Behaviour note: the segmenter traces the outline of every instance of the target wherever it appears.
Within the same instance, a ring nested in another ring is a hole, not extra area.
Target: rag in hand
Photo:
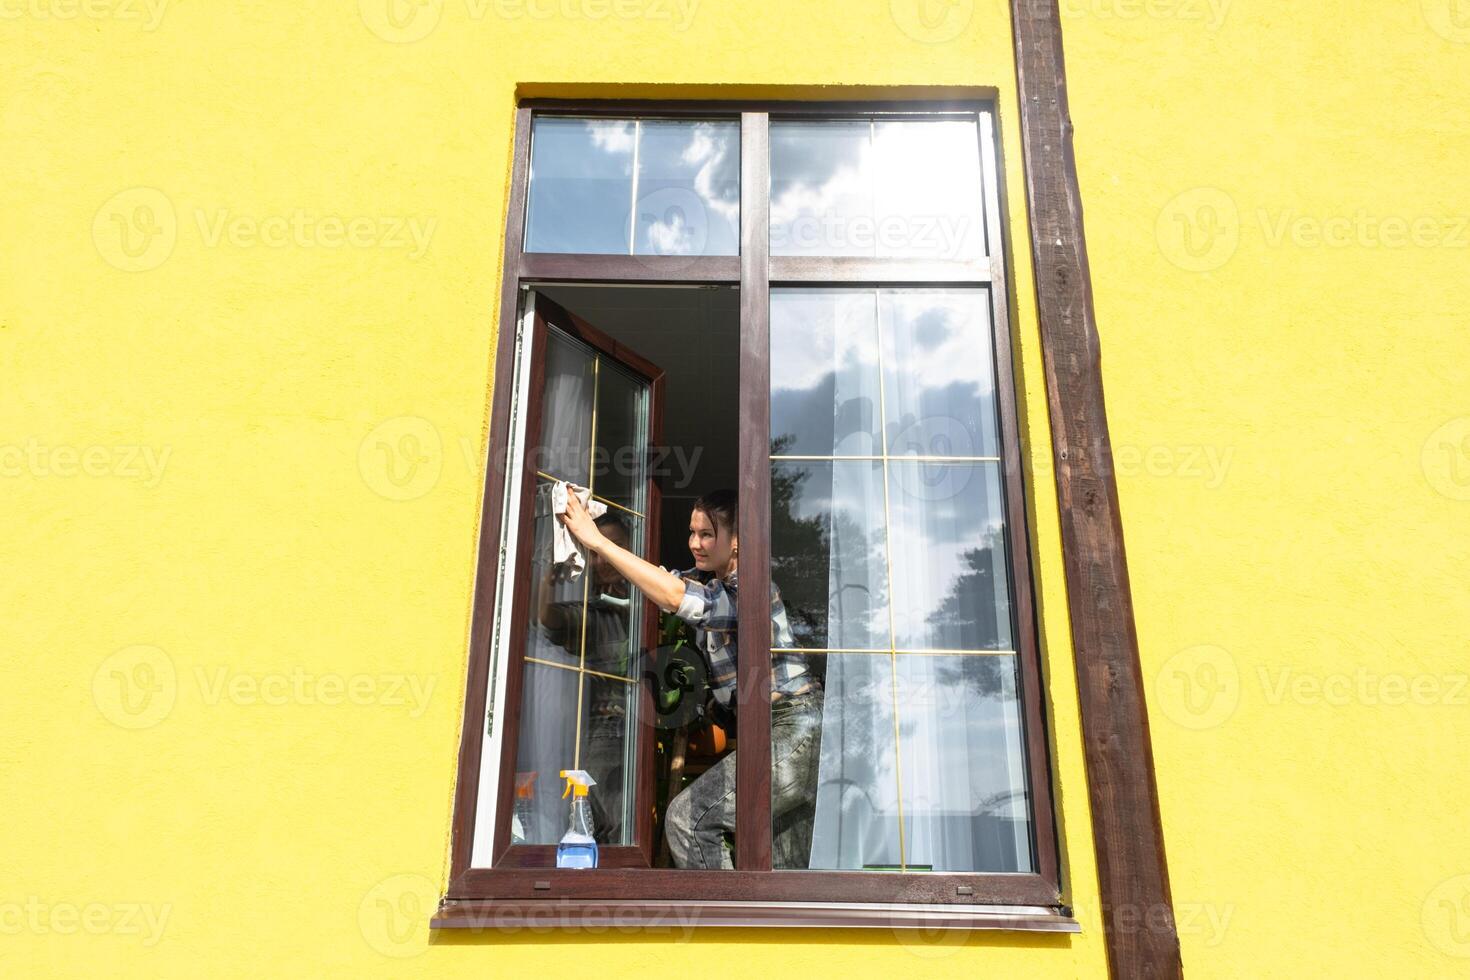
[[[579,577],[585,567],[586,561],[581,547],[567,528],[557,519],[553,529],[553,566],[564,571],[566,580],[574,580]],[[591,491],[586,488],[577,488],[559,480],[551,487],[553,515],[561,515],[566,512],[569,493],[574,493],[593,519],[604,516],[607,510],[606,505],[591,499]]]

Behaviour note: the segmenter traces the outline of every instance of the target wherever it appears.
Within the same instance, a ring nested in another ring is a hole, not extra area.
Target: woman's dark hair
[[[631,540],[627,523],[619,516],[609,511],[593,521],[604,533],[615,530],[620,536],[620,543],[625,543]]]
[[[738,499],[734,490],[722,489],[704,494],[695,501],[691,509],[705,513],[712,523],[718,528],[723,527],[734,537],[738,532]]]

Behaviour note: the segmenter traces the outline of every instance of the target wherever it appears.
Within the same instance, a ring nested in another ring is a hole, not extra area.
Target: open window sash
[[[643,654],[656,646],[657,609],[625,580],[610,581],[593,557],[575,579],[554,564],[551,489],[558,480],[589,488],[636,554],[657,562],[660,491],[650,470],[650,449],[660,443],[663,373],[658,367],[542,295],[531,293],[530,382],[518,520],[522,530],[509,571],[524,599],[515,603],[507,636],[506,710],[494,844],[495,868],[554,868],[556,843],[566,829],[568,808],[562,797],[561,769],[585,769],[599,782],[592,794],[602,868],[649,868],[652,864],[653,736],[651,691],[641,680]]]

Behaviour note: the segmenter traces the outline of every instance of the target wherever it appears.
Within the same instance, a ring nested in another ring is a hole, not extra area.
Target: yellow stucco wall
[[[1465,587],[1470,531],[1470,5],[1443,0],[1275,5],[1237,0],[1216,17],[1118,16],[1147,5],[1078,0],[1064,23],[1079,166],[1124,518],[1174,895],[1183,916],[1198,906],[1200,931],[1182,935],[1186,972],[1196,976],[1407,976],[1470,976],[1470,844],[1461,817],[1470,803],[1470,603]],[[1206,924],[1211,910],[1229,924],[1217,942]]]
[[[163,0],[0,0],[0,270],[1,718],[0,968],[8,975],[467,976],[566,968],[575,953],[596,973],[675,972],[1101,976],[1105,973],[1028,262],[1009,19],[1000,0],[935,3],[923,21],[916,2],[425,0],[418,5],[186,3]],[[445,881],[516,86],[537,94],[806,95],[817,85],[997,87],[1018,293],[1017,315],[1064,860],[1084,934],[1063,938],[781,931],[428,937],[425,920]],[[1063,3],[1078,156],[1166,832],[1186,968],[1194,976],[1457,972],[1470,954],[1470,846],[1459,825],[1470,802],[1463,573],[1470,533],[1470,231],[1470,15],[1452,0],[1384,4],[1073,0]]]

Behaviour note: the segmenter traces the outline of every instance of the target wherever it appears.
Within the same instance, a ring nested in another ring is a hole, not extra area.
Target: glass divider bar
[[[633,684],[638,683],[635,679],[602,672],[588,668],[584,669],[573,665],[529,656],[524,658],[527,662],[572,672],[600,677],[621,682],[627,684]]]
[[[607,498],[592,494],[592,499],[641,519],[645,517],[643,513],[615,502]],[[536,474],[538,478],[550,482],[570,482],[549,473],[538,470]]]
[[[575,735],[573,749],[574,760],[573,769],[581,769],[580,751],[585,680],[585,654],[590,582],[592,575],[591,569],[583,569],[583,593],[581,603],[579,655],[577,689],[577,702],[575,718]],[[593,382],[589,450],[588,489],[593,490],[595,485],[595,465],[597,438],[600,372],[601,357],[595,355],[592,360],[593,372]]]

